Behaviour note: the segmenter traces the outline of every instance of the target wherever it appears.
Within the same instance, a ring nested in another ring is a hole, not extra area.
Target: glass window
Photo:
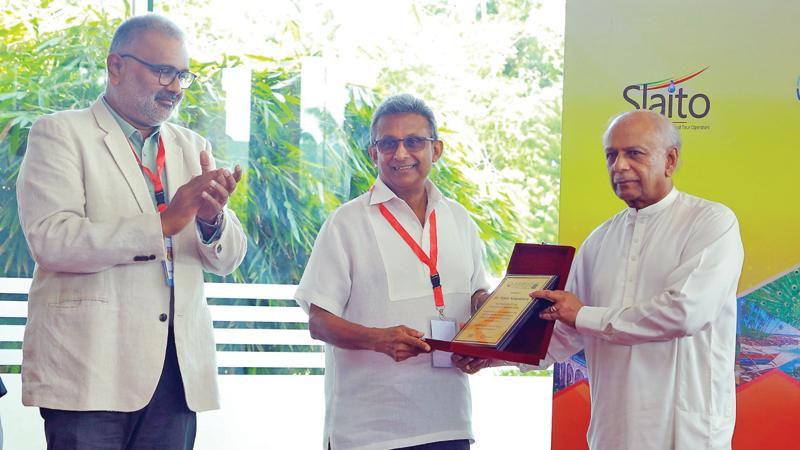
[[[187,33],[192,72],[198,74],[174,120],[210,139],[219,166],[243,165],[245,176],[230,204],[246,228],[249,246],[246,259],[237,272],[226,278],[207,276],[209,282],[237,283],[236,289],[219,284],[209,290],[211,308],[234,305],[277,307],[262,319],[214,316],[217,330],[248,329],[258,332],[271,329],[305,330],[303,316],[280,308],[292,308],[291,287],[299,281],[319,228],[331,210],[369,189],[377,174],[366,153],[372,110],[386,96],[406,91],[424,98],[436,113],[445,147],[444,159],[435,165],[432,178],[446,195],[462,203],[473,216],[486,243],[490,273],[500,277],[515,242],[557,242],[560,157],[564,2],[516,0],[391,0],[328,2],[321,0],[272,0],[268,2],[235,2],[228,0],[146,1],[92,1],[59,0],[11,4],[5,0],[0,27],[0,279],[29,279],[34,269],[16,215],[15,181],[31,124],[44,113],[89,106],[105,88],[105,55],[114,30],[126,16],[143,13],[147,3],[179,24]],[[277,342],[217,340],[221,374],[320,374],[323,366],[320,342],[288,339]],[[9,280],[0,291],[0,326],[23,328],[25,317],[3,312],[3,304],[26,299]],[[0,340],[0,349],[16,350],[19,355],[0,363],[0,373],[19,373],[21,330],[18,339]],[[277,356],[289,353],[282,365],[248,357],[257,352]],[[288,285],[271,290],[265,284]]]

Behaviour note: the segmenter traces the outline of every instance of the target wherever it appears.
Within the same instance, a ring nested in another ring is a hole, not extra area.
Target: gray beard
[[[141,105],[142,116],[149,122],[148,125],[153,126],[157,126],[169,119],[173,112],[176,110],[180,103],[179,101],[175,103],[173,107],[169,109],[164,108],[163,106],[156,102],[155,98],[148,98]]]

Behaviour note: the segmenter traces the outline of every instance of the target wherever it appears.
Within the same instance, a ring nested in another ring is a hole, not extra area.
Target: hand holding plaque
[[[564,289],[575,250],[568,246],[517,243],[512,252],[507,269],[507,275],[500,284],[456,336],[453,340],[425,339],[432,349],[446,351],[477,358],[501,360],[537,365],[546,355],[554,323],[539,317],[539,312],[552,304],[544,299],[532,299],[528,296],[531,291],[543,289]]]
[[[533,315],[538,316],[539,312],[551,304],[548,300],[530,298],[528,294],[534,290],[549,289],[557,285],[558,275],[507,275],[499,285],[473,316],[469,320],[455,337],[452,342],[490,347],[500,350],[504,349],[521,325]]]

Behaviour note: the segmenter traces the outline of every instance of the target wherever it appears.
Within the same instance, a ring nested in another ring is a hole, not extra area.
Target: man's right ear
[[[110,84],[114,85],[118,84],[121,79],[121,75],[123,63],[123,59],[118,55],[114,53],[110,53],[107,57],[106,60],[108,75],[108,79]]]
[[[377,166],[377,151],[376,146],[372,145],[368,148],[368,152],[374,166]]]

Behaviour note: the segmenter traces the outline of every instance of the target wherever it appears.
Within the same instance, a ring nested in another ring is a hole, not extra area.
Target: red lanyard
[[[435,209],[429,216],[430,244],[431,257],[428,256],[389,210],[382,203],[378,205],[380,211],[383,216],[407,244],[423,264],[425,264],[429,267],[430,277],[434,295],[435,305],[440,317],[444,318],[444,304],[440,278],[437,269],[438,248],[437,239],[437,230]]]
[[[157,174],[154,175],[150,169],[142,164],[141,160],[130,141],[128,141],[135,158],[139,166],[152,182],[154,189],[154,194],[159,212],[163,212],[167,207],[163,185],[161,179],[165,165],[165,149],[160,134],[159,136],[159,145],[156,160],[156,168]]]

